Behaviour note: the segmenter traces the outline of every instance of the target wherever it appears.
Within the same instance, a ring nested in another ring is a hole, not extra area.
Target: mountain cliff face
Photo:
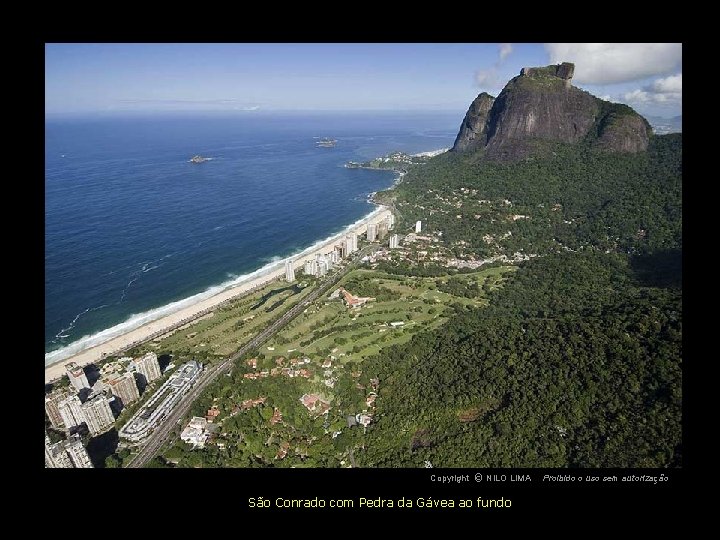
[[[574,71],[574,64],[564,63],[557,65],[542,67],[524,68],[519,76],[511,79],[496,99],[485,93],[480,94],[473,102],[465,117],[452,150],[457,152],[470,151],[484,148],[484,154],[489,160],[512,161],[526,157],[531,153],[538,139],[572,143],[586,141],[604,151],[639,152],[647,149],[651,128],[645,119],[628,106],[609,103],[573,86],[571,82]]]
[[[484,92],[477,96],[471,105],[466,114],[454,144],[453,149],[459,151],[466,151],[484,147],[486,143],[486,124],[488,115],[495,100],[496,99],[492,96]]]

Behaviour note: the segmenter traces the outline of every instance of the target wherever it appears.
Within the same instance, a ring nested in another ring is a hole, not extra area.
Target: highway
[[[378,249],[378,245],[371,245],[360,250],[347,266],[327,276],[323,282],[301,302],[294,306],[273,323],[243,346],[233,355],[221,363],[211,367],[201,374],[193,387],[161,422],[147,438],[136,455],[124,465],[128,468],[141,468],[155,456],[177,424],[188,412],[192,404],[211,383],[220,375],[230,370],[234,365],[235,360],[252,350],[256,349],[307,308],[307,306],[324,294],[347,273],[356,266],[362,257]]]

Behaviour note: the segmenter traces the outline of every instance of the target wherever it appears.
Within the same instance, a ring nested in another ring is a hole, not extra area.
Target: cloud
[[[655,92],[665,94],[682,93],[682,73],[657,80],[649,87]]]
[[[636,89],[626,93],[621,96],[623,100],[631,103],[644,104],[648,103],[673,105],[681,103],[682,99],[682,73],[658,79],[640,89]]]
[[[511,43],[500,43],[499,46],[499,62],[497,63],[502,63],[506,58],[508,56],[513,52],[513,48]]]
[[[497,87],[499,82],[496,68],[491,68],[484,70],[478,70],[475,74],[475,79],[478,86],[485,87]]]
[[[498,45],[498,59],[491,68],[478,70],[475,74],[475,81],[478,86],[488,88],[498,88],[501,86],[498,74],[498,70],[502,65],[507,57],[513,52],[513,47],[511,43],[502,43]]]
[[[551,63],[570,62],[575,63],[574,80],[579,83],[596,84],[608,84],[633,81],[653,76],[665,75],[677,69],[682,64],[682,44],[678,43],[548,43],[544,45],[549,54]]]

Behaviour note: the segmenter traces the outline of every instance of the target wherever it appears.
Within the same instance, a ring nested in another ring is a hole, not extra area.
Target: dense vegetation
[[[366,371],[376,374],[382,382],[378,404],[378,423],[373,427],[364,453],[355,456],[365,466],[421,466],[425,459],[437,466],[523,466],[527,467],[668,466],[680,464],[681,424],[681,357],[682,313],[681,292],[676,286],[664,287],[647,286],[636,279],[626,255],[568,254],[540,258],[526,264],[505,287],[494,293],[487,308],[466,310],[449,321],[440,331],[419,334],[409,343],[388,349],[366,363]],[[419,447],[413,442],[418,433],[423,433],[424,444]]]
[[[376,420],[363,450],[355,453],[359,466],[421,466],[426,459],[437,466],[606,467],[664,467],[681,465],[682,345],[682,312],[681,135],[654,137],[647,154],[606,154],[557,146],[545,157],[504,166],[475,160],[474,156],[444,155],[412,173],[394,196],[405,226],[421,218],[430,231],[442,231],[446,242],[466,241],[478,256],[521,250],[542,255],[524,264],[506,286],[490,295],[488,308],[464,308],[438,330],[417,335],[408,343],[388,348],[365,362],[365,371],[381,378]],[[482,238],[509,230],[515,231],[504,244],[489,245]],[[452,277],[441,287],[456,294],[473,293]],[[530,217],[512,222],[502,218],[512,213]],[[450,212],[441,211],[446,201],[456,206]],[[480,214],[484,219],[464,219],[467,214]]]
[[[493,163],[478,159],[478,154],[446,153],[412,171],[392,195],[403,225],[408,226],[416,220],[422,220],[426,231],[442,231],[446,243],[465,241],[479,256],[492,255],[499,247],[501,252],[511,254],[515,252],[542,253],[584,249],[591,245],[597,249],[637,253],[648,253],[682,246],[681,193],[682,135],[674,134],[652,138],[648,152],[636,154],[603,153],[578,145],[545,145],[544,156],[512,164]],[[496,244],[487,241],[487,235],[499,238],[509,234]],[[518,214],[527,218],[513,220]]]

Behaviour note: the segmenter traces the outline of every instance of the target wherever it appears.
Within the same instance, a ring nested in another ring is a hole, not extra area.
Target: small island
[[[209,158],[203,157],[199,155],[195,155],[188,161],[196,164],[205,162],[210,160],[213,158]]]
[[[324,148],[332,148],[336,146],[337,142],[337,140],[325,137],[317,141],[317,147]]]

